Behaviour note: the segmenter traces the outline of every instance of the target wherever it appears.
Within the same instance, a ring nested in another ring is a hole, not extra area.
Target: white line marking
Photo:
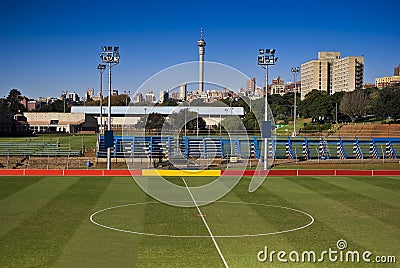
[[[94,224],[101,227],[112,230],[127,233],[135,234],[140,235],[160,237],[181,238],[210,238],[210,235],[175,235],[163,234],[147,233],[129,230],[120,229],[110,226],[105,225],[95,221],[94,218],[97,214],[119,208],[122,208],[132,206],[152,204],[161,204],[158,202],[145,202],[143,203],[137,203],[115,206],[103,209],[93,213],[90,217],[90,221]],[[214,235],[215,238],[235,238],[252,237],[265,236],[286,233],[303,229],[313,224],[314,218],[309,214],[303,211],[292,208],[281,206],[272,205],[255,203],[237,202],[227,201],[217,201],[213,203],[241,204],[246,205],[252,205],[269,207],[273,207],[285,209],[297,212],[308,216],[311,220],[308,224],[296,228],[279,231],[266,233],[247,234],[231,235]],[[193,201],[172,201],[175,202],[180,202],[184,203],[191,202]]]
[[[207,223],[205,219],[203,214],[197,204],[184,178],[182,176],[182,179],[193,201],[198,211],[201,218],[202,218],[203,222],[205,225],[218,252],[225,266],[225,267],[229,268],[229,267],[218,245]]]

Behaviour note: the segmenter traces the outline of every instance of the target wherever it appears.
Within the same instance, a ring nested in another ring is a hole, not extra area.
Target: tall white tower
[[[199,93],[201,94],[203,93],[204,81],[204,59],[205,49],[206,43],[203,38],[203,31],[201,27],[200,34],[200,38],[198,42],[197,42],[199,54]]]

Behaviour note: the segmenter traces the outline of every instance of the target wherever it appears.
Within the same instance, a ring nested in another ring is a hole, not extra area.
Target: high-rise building
[[[187,85],[186,83],[179,85],[179,90],[178,99],[182,101],[186,101],[187,99]]]
[[[326,91],[329,91],[329,64],[327,61],[317,60],[312,60],[301,65],[301,99],[304,99],[305,96],[314,89]]]
[[[273,79],[271,84],[270,86],[270,90],[271,94],[278,94],[283,95],[285,94],[285,90],[284,79],[283,81],[279,75],[277,78],[278,79]]]
[[[301,99],[304,99],[307,94],[314,89],[326,91],[330,94],[334,94],[335,92],[348,91],[352,91],[356,89],[362,88],[363,84],[364,70],[364,56],[359,56],[355,57],[353,56],[342,58],[340,56],[340,52],[318,52],[318,60],[312,60],[301,65]]]
[[[74,102],[78,102],[80,99],[77,93],[73,92],[69,92],[71,93],[68,93],[68,98],[69,100]]]
[[[252,78],[252,79],[246,81],[246,90],[247,96],[254,96],[254,95],[256,88],[256,78]]]
[[[140,92],[136,94],[134,98],[133,103],[139,103],[144,102],[144,98],[142,93]]]
[[[400,76],[400,63],[398,66],[394,68],[394,76]]]
[[[364,68],[364,56],[355,57],[357,56],[350,56],[334,61],[333,66],[331,85],[332,85],[330,93],[333,94],[337,92],[347,92],[352,91],[363,88]]]
[[[160,96],[158,101],[159,103],[163,103],[165,100],[169,99],[169,91],[167,90],[163,91],[162,89],[160,92]]]
[[[321,60],[325,60],[331,62],[336,61],[334,60],[340,59],[341,55],[341,53],[339,52],[318,52],[318,59]]]
[[[287,82],[285,85],[285,93],[293,93],[297,88],[297,93],[300,93],[301,83],[301,81],[296,81],[296,83],[292,82]]]
[[[145,94],[145,99],[147,102],[154,103],[155,101],[155,95],[153,91],[150,91]]]
[[[88,100],[92,99],[94,95],[94,90],[93,88],[89,88],[85,93],[83,99],[87,101]]]

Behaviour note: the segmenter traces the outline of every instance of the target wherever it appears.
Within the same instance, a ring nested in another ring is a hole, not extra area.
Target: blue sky
[[[365,55],[365,83],[373,83],[375,77],[393,75],[393,68],[400,63],[400,30],[398,19],[399,1],[390,0],[372,1],[290,1],[179,1],[53,1],[39,0],[35,1],[3,0],[1,4],[2,14],[0,18],[0,41],[2,48],[2,62],[0,66],[0,97],[7,95],[10,89],[17,88],[25,95],[32,98],[43,96],[59,96],[63,90],[74,91],[81,95],[88,88],[99,89],[99,75],[96,69],[102,45],[120,45],[121,63],[113,69],[113,88],[133,92],[150,76],[169,66],[198,59],[197,43],[200,27],[204,27],[204,36],[207,43],[205,59],[229,65],[256,79],[258,84],[264,84],[263,70],[257,66],[257,48],[276,48],[279,59],[276,65],[270,69],[270,79],[279,75],[286,81],[294,80],[290,69],[312,59],[316,59],[318,51],[341,51],[342,57]]]

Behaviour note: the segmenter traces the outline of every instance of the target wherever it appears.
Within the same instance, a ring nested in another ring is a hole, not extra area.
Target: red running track
[[[269,176],[273,177],[290,176],[400,176],[400,170],[271,170],[267,171],[261,170],[221,170],[220,172],[221,176]],[[0,176],[132,176],[142,176],[142,170],[102,170],[98,169],[80,170],[54,170],[32,169],[0,169]],[[162,172],[168,172],[166,169]]]

